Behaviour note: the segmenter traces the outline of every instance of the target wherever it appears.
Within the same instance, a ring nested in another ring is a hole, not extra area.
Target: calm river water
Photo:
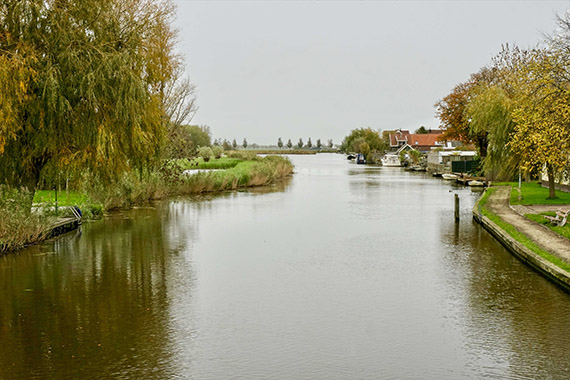
[[[84,225],[81,231],[0,259],[0,379],[568,379],[570,375],[570,297],[515,259],[471,220],[471,209],[478,194],[421,173],[409,173],[397,168],[371,167],[352,164],[340,155],[292,156],[297,172],[289,182],[266,189],[169,200],[117,214],[104,220]],[[461,196],[461,222],[455,225],[453,216],[453,193]]]

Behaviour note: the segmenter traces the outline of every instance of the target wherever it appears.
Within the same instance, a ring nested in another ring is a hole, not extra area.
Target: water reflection
[[[464,336],[464,350],[470,354],[466,364],[471,372],[482,378],[524,379],[535,378],[564,379],[568,372],[567,359],[570,348],[564,336],[555,333],[556,330],[570,326],[570,308],[568,295],[534,272],[515,258],[477,224],[471,221],[455,224],[454,233],[441,233],[443,242],[454,248],[442,258],[441,270],[445,273],[447,294],[445,306]],[[452,222],[448,221],[442,231],[450,231]]]
[[[463,187],[399,168],[369,167],[350,164],[341,155],[294,156],[295,177],[269,188],[174,199],[113,215],[103,221],[84,225],[83,231],[0,259],[0,378],[74,379],[79,378],[211,379],[234,378],[260,379],[323,378],[329,379],[394,378],[451,379],[495,378],[512,379],[534,378],[567,379],[570,344],[563,333],[570,325],[570,297],[517,261],[471,219],[471,209],[478,195]],[[461,198],[460,223],[454,222],[453,201],[455,193]]]
[[[142,376],[160,378],[168,375],[160,364],[165,354],[164,349],[168,346],[167,321],[164,317],[167,272],[164,243],[161,236],[162,220],[153,216],[154,210],[144,211],[138,210],[136,221],[127,214],[117,215],[102,222],[85,225],[83,234],[80,239],[73,235],[3,258],[0,280],[3,296],[0,300],[0,364],[0,378],[82,378],[98,367],[102,373],[115,376]]]

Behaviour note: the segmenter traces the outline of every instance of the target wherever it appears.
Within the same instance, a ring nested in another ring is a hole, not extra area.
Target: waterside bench
[[[568,216],[570,215],[570,210],[565,211],[561,209],[560,209],[556,212],[556,216],[551,216],[545,215],[544,218],[545,218],[553,225],[562,227],[563,226],[567,223]]]

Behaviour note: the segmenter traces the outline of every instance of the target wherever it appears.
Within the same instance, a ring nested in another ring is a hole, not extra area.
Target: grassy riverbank
[[[570,264],[545,250],[540,247],[525,235],[520,232],[512,225],[504,221],[498,216],[491,212],[486,206],[489,198],[496,188],[492,188],[487,189],[479,201],[478,205],[481,206],[481,214],[486,217],[511,236],[515,240],[520,243],[533,252],[543,258],[562,269],[570,272]]]
[[[58,191],[57,202],[58,207],[78,205],[87,219],[102,217],[103,212],[119,208],[126,208],[152,200],[161,199],[170,196],[184,195],[231,190],[240,188],[269,185],[283,179],[292,174],[293,166],[287,158],[275,156],[260,157],[250,154],[238,154],[232,157],[226,157],[206,162],[202,159],[190,160],[177,160],[152,171],[141,177],[132,172],[125,173],[112,184],[102,184],[92,177],[86,176],[82,191]],[[16,250],[45,239],[57,217],[55,210],[55,190],[41,190],[34,193],[33,212],[29,210],[30,196],[27,192],[0,186],[0,254]],[[218,171],[193,173],[189,169],[222,169]]]
[[[269,185],[290,175],[293,171],[293,166],[289,160],[285,158],[276,156],[268,156],[263,158],[259,157],[252,160],[234,162],[231,158],[225,161],[221,161],[219,165],[224,166],[235,163],[233,166],[226,170],[207,172],[201,172],[194,174],[190,171],[184,172],[175,180],[168,183],[169,195],[180,195],[229,190],[245,187],[249,187]],[[216,169],[214,162],[201,163],[197,168],[209,168]]]

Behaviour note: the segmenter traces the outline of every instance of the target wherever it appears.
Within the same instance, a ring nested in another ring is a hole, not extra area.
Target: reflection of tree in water
[[[104,378],[123,377],[168,378],[168,324],[167,278],[169,270],[168,243],[163,239],[161,218],[156,217],[156,210],[142,209],[115,216],[86,226],[80,239],[68,238],[38,246],[4,259],[0,267],[0,343],[0,378],[72,378],[99,377]]]
[[[452,248],[444,258],[446,281],[455,285],[446,287],[454,292],[448,298],[452,308],[460,317],[457,322],[465,335],[465,345],[472,356],[469,364],[484,378],[507,374],[509,378],[533,378],[568,379],[570,343],[563,332],[570,327],[570,297],[512,256],[489,234],[477,225],[469,226],[464,224],[459,228],[451,221],[442,225],[442,240]]]
[[[185,315],[172,315],[180,312],[172,308],[172,302],[187,302],[192,293],[195,278],[191,260],[192,248],[199,230],[199,218],[207,215],[214,198],[238,196],[236,191],[168,200],[154,205],[114,214],[101,221],[84,224],[82,234],[76,232],[61,238],[0,259],[0,379],[25,378],[122,378],[161,379],[170,377],[188,363],[178,363],[177,344],[192,333],[191,316],[184,309]],[[256,188],[250,191],[259,194],[285,190],[290,179],[271,186]],[[176,318],[187,320],[183,326],[177,325]]]

